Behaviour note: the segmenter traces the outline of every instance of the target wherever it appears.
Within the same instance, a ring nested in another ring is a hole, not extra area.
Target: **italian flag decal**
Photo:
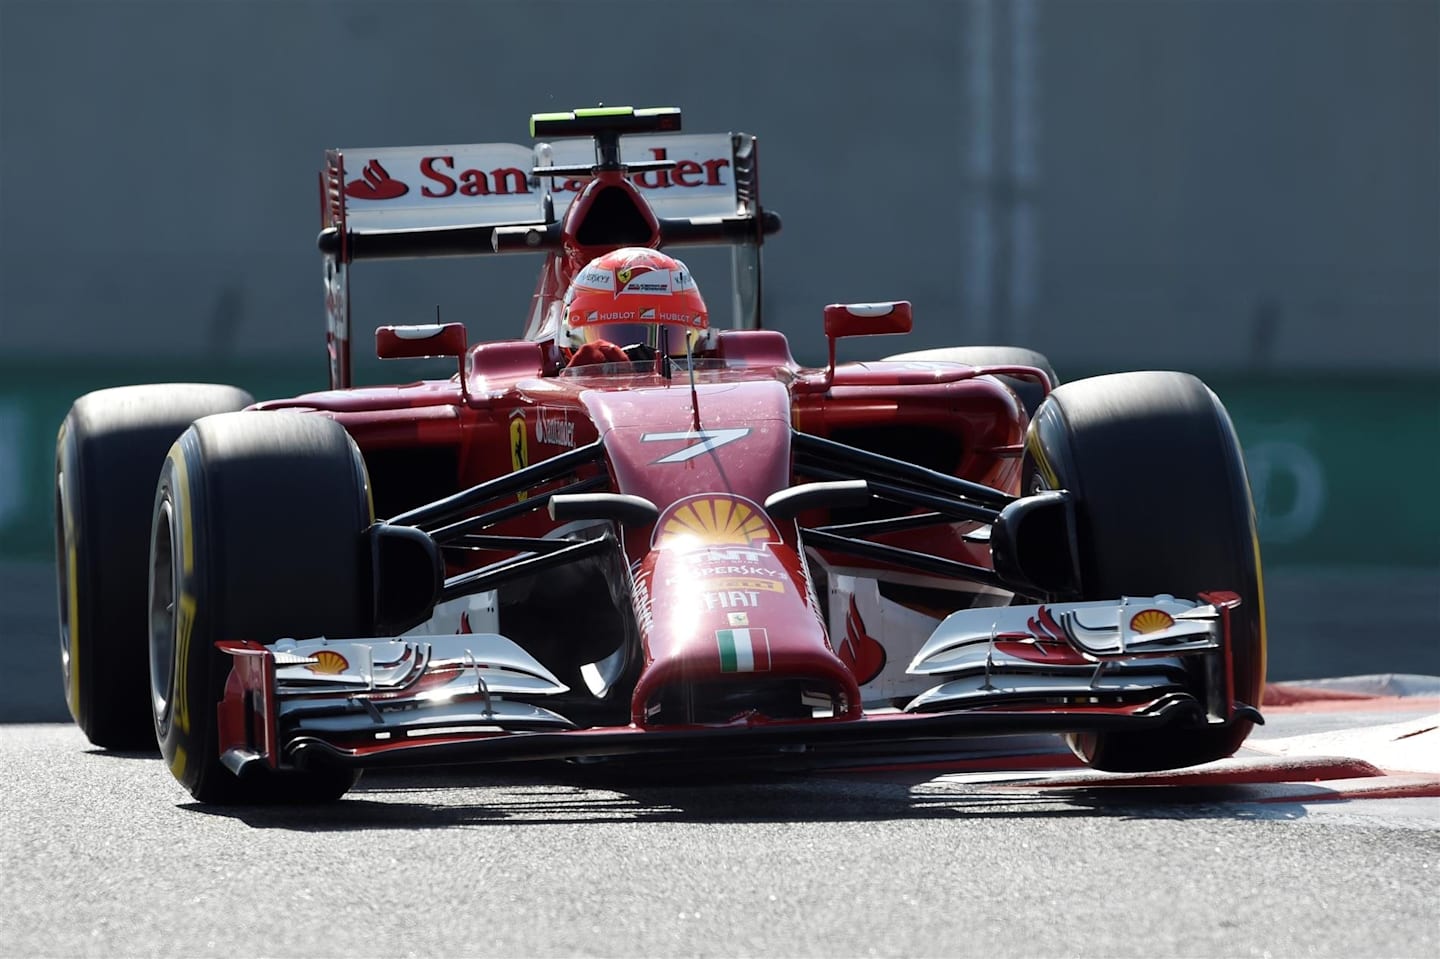
[[[722,672],[746,672],[769,671],[771,667],[770,652],[766,629],[728,629],[716,631]]]

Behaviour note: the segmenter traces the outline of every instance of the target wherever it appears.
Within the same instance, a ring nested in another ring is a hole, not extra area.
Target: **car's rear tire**
[[[215,413],[237,411],[254,402],[246,391],[224,385],[177,383],[120,387],[88,393],[74,402],[58,433],[56,455],[55,516],[58,614],[62,675],[69,712],[92,744],[110,750],[154,750],[156,742],[147,699],[147,624],[146,575],[151,510],[159,471],[171,444],[195,419]]]
[[[371,625],[361,535],[372,521],[367,475],[360,452],[345,430],[331,419],[314,414],[252,411],[209,417],[198,421],[177,440],[165,461],[155,495],[150,571],[150,684],[155,734],[170,770],[198,801],[228,803],[329,801],[343,795],[358,777],[346,768],[277,773],[261,769],[238,778],[219,761],[217,712],[232,659],[214,646],[217,640],[250,640],[266,644],[283,637],[344,637],[368,634]]]
[[[1042,353],[1027,348],[1006,346],[964,346],[933,349],[909,352],[886,357],[888,361],[933,361],[962,363],[971,366],[1028,366],[1038,368],[1048,376],[1052,389],[1060,384],[1060,380],[1048,358]],[[1047,391],[1032,379],[1001,375],[997,378],[1005,382],[1016,394],[1028,414],[1032,417]]]
[[[1042,488],[1070,490],[1077,498],[1077,530],[1081,587],[1085,600],[1165,594],[1194,599],[1201,591],[1226,590],[1239,594],[1243,603],[1231,612],[1229,656],[1234,666],[1234,701],[1257,708],[1264,685],[1265,657],[1264,596],[1254,512],[1239,441],[1221,401],[1197,377],[1175,372],[1132,372],[1083,379],[1058,388],[1041,407],[1028,432],[1022,477],[1026,493]],[[1115,771],[1147,771],[1199,764],[1233,755],[1249,733],[1253,723],[1243,719],[1227,725],[1173,727],[1153,732],[1089,734],[1070,736],[1071,749],[1092,767]],[[1192,690],[1204,703],[1207,678],[1195,675]]]

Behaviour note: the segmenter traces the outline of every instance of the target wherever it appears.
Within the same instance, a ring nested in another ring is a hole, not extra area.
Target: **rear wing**
[[[527,146],[505,143],[327,150],[320,178],[322,229],[317,242],[325,260],[326,302],[332,389],[350,386],[348,264],[358,260],[438,257],[547,252],[561,248],[560,221],[596,166],[597,146],[590,139],[564,139]],[[621,160],[660,224],[661,246],[712,245],[731,246],[736,324],[749,327],[759,326],[760,288],[759,249],[766,235],[779,231],[779,216],[760,208],[757,138],[743,133],[689,134],[667,132],[619,136]]]
[[[366,259],[475,255],[518,251],[515,244],[494,242],[496,227],[534,227],[558,222],[584,183],[594,159],[594,145],[586,140],[566,140],[527,147],[506,143],[327,150],[322,185],[327,201],[322,212],[321,251],[342,251],[347,262]],[[620,146],[628,168],[651,162],[674,164],[673,169],[641,170],[630,175],[661,222],[664,241],[726,244],[747,239],[734,231],[704,230],[717,218],[756,221],[758,184],[753,138],[742,134],[663,134],[622,137]],[[552,176],[534,172],[558,168],[570,172]],[[535,252],[533,241],[523,251]]]

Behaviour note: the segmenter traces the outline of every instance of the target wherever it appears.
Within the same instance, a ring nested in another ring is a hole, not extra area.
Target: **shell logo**
[[[315,662],[307,665],[307,669],[315,673],[330,674],[338,674],[344,672],[349,666],[348,661],[339,653],[332,650],[321,650],[314,655]]]
[[[688,497],[671,506],[657,523],[653,548],[675,547],[688,548],[701,545],[749,546],[779,541],[781,537],[759,506],[745,498],[731,495],[715,494]]]
[[[1137,613],[1130,621],[1130,629],[1137,633],[1150,633],[1165,629],[1173,625],[1174,621],[1173,617],[1161,610],[1152,608]]]

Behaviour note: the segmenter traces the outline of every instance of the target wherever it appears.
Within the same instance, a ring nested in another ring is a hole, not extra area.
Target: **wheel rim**
[[[172,518],[173,505],[167,494],[161,501],[157,510],[152,533],[149,602],[149,622],[150,678],[152,706],[158,729],[163,731],[168,728],[171,708],[170,695],[173,680],[175,636],[175,608],[178,570],[174,561],[175,555]]]

